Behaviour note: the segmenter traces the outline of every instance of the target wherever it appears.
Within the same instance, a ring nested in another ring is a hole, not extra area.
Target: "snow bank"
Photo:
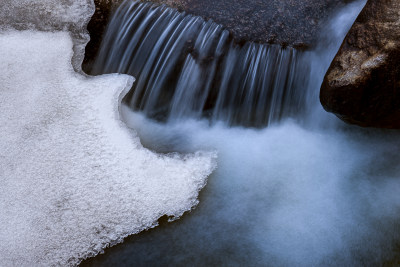
[[[2,266],[45,266],[78,264],[83,258],[97,254],[110,244],[122,241],[123,237],[156,225],[159,217],[165,214],[178,217],[198,203],[198,192],[205,184],[206,178],[215,167],[213,153],[198,153],[186,156],[172,155],[158,155],[143,148],[138,138],[120,121],[118,108],[121,97],[131,85],[133,78],[123,75],[111,75],[95,77],[85,77],[74,72],[70,62],[72,54],[72,40],[68,33],[34,32],[30,31],[16,32],[11,31],[0,34],[0,130],[2,134],[0,140],[0,257]]]

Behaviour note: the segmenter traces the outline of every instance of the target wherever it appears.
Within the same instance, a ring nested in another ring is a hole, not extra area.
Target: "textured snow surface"
[[[89,34],[87,33],[86,26],[95,10],[95,6],[93,0],[0,0],[0,30],[13,29],[24,30],[31,29],[45,31],[69,31],[73,38],[74,46],[74,54],[72,60],[75,71],[81,71],[81,63],[84,57],[84,49],[86,44],[89,40]]]
[[[24,28],[24,29],[28,28],[40,30],[66,30],[84,32],[86,25],[94,11],[94,5],[93,0],[0,0],[0,27]]]
[[[164,214],[177,217],[198,203],[198,192],[205,184],[206,178],[215,167],[215,154],[206,152],[183,156],[173,155],[158,155],[142,147],[138,138],[119,119],[118,105],[122,97],[134,79],[124,75],[112,75],[93,77],[85,77],[74,72],[71,65],[72,43],[70,35],[64,32],[52,33],[26,31],[18,32],[0,33],[0,237],[0,266],[45,266],[78,264],[83,258],[97,254],[110,243],[120,242],[126,236],[156,225],[158,218]]]

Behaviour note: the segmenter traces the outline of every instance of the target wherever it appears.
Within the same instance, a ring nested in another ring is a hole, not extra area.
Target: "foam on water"
[[[73,41],[67,32],[49,33],[8,31],[0,33],[0,130],[2,134],[0,141],[0,266],[33,266],[76,265],[84,258],[98,254],[107,246],[120,242],[126,236],[157,225],[157,219],[165,214],[177,218],[197,204],[198,191],[205,185],[207,177],[214,168],[215,153],[198,152],[184,156],[174,154],[161,156],[143,148],[138,138],[121,122],[118,110],[120,101],[132,84],[133,78],[123,75],[110,75],[93,78],[82,76],[74,72],[71,63]]]

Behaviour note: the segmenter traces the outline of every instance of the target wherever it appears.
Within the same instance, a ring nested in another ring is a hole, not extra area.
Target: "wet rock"
[[[345,39],[339,51],[331,65],[326,75],[321,89],[320,98],[322,104],[327,111],[332,112],[345,121],[351,123],[369,127],[400,128],[400,0],[369,0]]]
[[[252,41],[260,43],[272,43],[287,44],[291,46],[303,48],[313,46],[317,38],[322,22],[327,19],[338,6],[349,1],[343,0],[327,0],[323,1],[317,0],[221,0],[217,1],[213,0],[151,0],[153,2],[167,5],[189,13],[201,16],[207,19],[211,19],[227,28],[236,40],[241,40]]]
[[[96,57],[99,47],[101,43],[102,37],[113,11],[117,6],[123,2],[123,0],[94,0],[95,6],[95,11],[87,27],[90,34],[90,41],[87,45],[85,51],[85,57],[82,65],[82,69],[87,72]]]

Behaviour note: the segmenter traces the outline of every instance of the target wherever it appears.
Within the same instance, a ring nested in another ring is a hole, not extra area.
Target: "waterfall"
[[[119,72],[133,75],[137,80],[131,92],[124,101],[134,110],[139,110],[149,117],[165,121],[174,121],[184,118],[198,118],[205,117],[213,121],[222,121],[230,125],[235,124],[260,127],[278,122],[283,118],[298,116],[306,111],[305,101],[307,93],[304,87],[307,77],[308,62],[302,59],[302,52],[290,47],[285,47],[252,43],[247,43],[241,46],[236,44],[227,30],[215,23],[162,6],[145,3],[126,1],[118,8],[109,25],[97,60],[93,69],[94,74]]]
[[[215,266],[379,266],[398,261],[400,254],[398,247],[400,236],[400,198],[398,193],[400,189],[400,137],[399,132],[368,130],[347,126],[334,116],[323,111],[318,99],[319,89],[323,77],[347,32],[366,1],[352,1],[331,17],[313,51],[297,51],[289,47],[249,43],[242,45],[235,44],[229,35],[215,23],[180,13],[164,7],[156,7],[149,4],[126,3],[110,24],[97,67],[98,73],[121,71],[132,74],[139,79],[121,110],[126,123],[137,131],[143,145],[159,152],[173,152],[190,153],[201,150],[218,150],[218,167],[202,192],[199,207],[176,223],[164,225],[146,233],[133,237],[123,245],[112,248],[103,255],[88,263],[89,266],[131,265]],[[152,118],[167,122],[158,122]]]

